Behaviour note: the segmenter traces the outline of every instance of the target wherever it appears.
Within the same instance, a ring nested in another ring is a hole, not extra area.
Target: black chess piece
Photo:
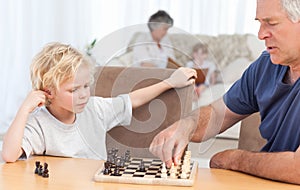
[[[36,161],[35,163],[36,169],[35,167],[35,172],[33,173],[38,174],[40,163],[40,161]]]
[[[142,160],[139,167],[139,171],[142,172],[146,172],[145,166],[143,161]]]
[[[40,163],[38,170],[38,175],[41,176],[43,172],[43,167]]]
[[[128,150],[126,150],[125,155],[125,162],[130,162],[131,154],[130,156],[130,151]]]
[[[42,173],[42,177],[46,178],[50,177],[49,176],[48,164],[46,163],[44,163],[44,169]]]
[[[109,175],[110,173],[108,168],[105,168],[103,171],[104,176],[105,175]]]
[[[120,168],[118,166],[116,167],[115,167],[113,175],[116,176],[121,176],[120,172]]]
[[[108,161],[107,160],[104,164],[104,168],[103,173],[105,175],[107,175],[111,173],[111,163]]]
[[[120,161],[120,167],[123,168],[125,167],[125,161],[124,157],[121,156]]]

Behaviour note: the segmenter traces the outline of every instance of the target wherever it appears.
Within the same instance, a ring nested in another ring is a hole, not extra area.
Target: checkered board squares
[[[107,182],[120,183],[143,184],[169,185],[180,186],[193,186],[196,175],[198,165],[196,161],[191,161],[190,166],[190,171],[186,173],[187,179],[180,179],[181,169],[181,165],[177,166],[177,171],[175,174],[176,178],[171,178],[169,169],[167,167],[167,178],[165,179],[161,178],[162,161],[157,159],[141,158],[131,158],[130,162],[126,162],[124,167],[119,169],[120,171],[118,176],[113,175],[115,167],[110,168],[112,170],[111,174],[105,175],[103,174],[104,168],[104,164],[99,168],[94,177],[95,182]],[[139,167],[142,160],[145,167],[145,171],[140,171]]]

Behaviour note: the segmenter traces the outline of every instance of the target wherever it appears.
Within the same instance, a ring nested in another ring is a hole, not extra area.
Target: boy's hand
[[[39,90],[34,90],[36,91],[31,91],[27,96],[22,105],[22,109],[29,113],[33,111],[36,107],[39,107],[45,105],[47,93],[43,91]]]
[[[197,74],[195,70],[190,68],[182,67],[180,67],[180,68],[173,72],[171,76],[168,79],[164,80],[167,83],[173,88],[181,88],[195,83],[195,78],[197,78]]]

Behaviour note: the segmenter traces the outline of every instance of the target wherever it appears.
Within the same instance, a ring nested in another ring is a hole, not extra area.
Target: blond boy
[[[59,43],[52,43],[45,46],[41,52],[36,55],[31,66],[31,77],[33,89],[28,95],[19,109],[15,117],[4,138],[2,156],[5,162],[14,162],[20,158],[27,158],[32,155],[47,155],[96,159],[106,159],[105,137],[105,133],[112,128],[118,125],[129,125],[132,117],[132,109],[141,106],[168,89],[173,88],[181,87],[195,83],[191,77],[196,77],[196,73],[193,69],[183,68],[177,70],[167,79],[154,85],[112,98],[90,97],[90,85],[93,79],[93,66],[87,57],[71,46]]]

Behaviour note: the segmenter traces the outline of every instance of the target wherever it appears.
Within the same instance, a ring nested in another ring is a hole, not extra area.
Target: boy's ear
[[[46,94],[47,98],[52,99],[53,97],[54,92],[53,89],[49,88],[45,88],[44,91],[45,93],[46,91]]]

